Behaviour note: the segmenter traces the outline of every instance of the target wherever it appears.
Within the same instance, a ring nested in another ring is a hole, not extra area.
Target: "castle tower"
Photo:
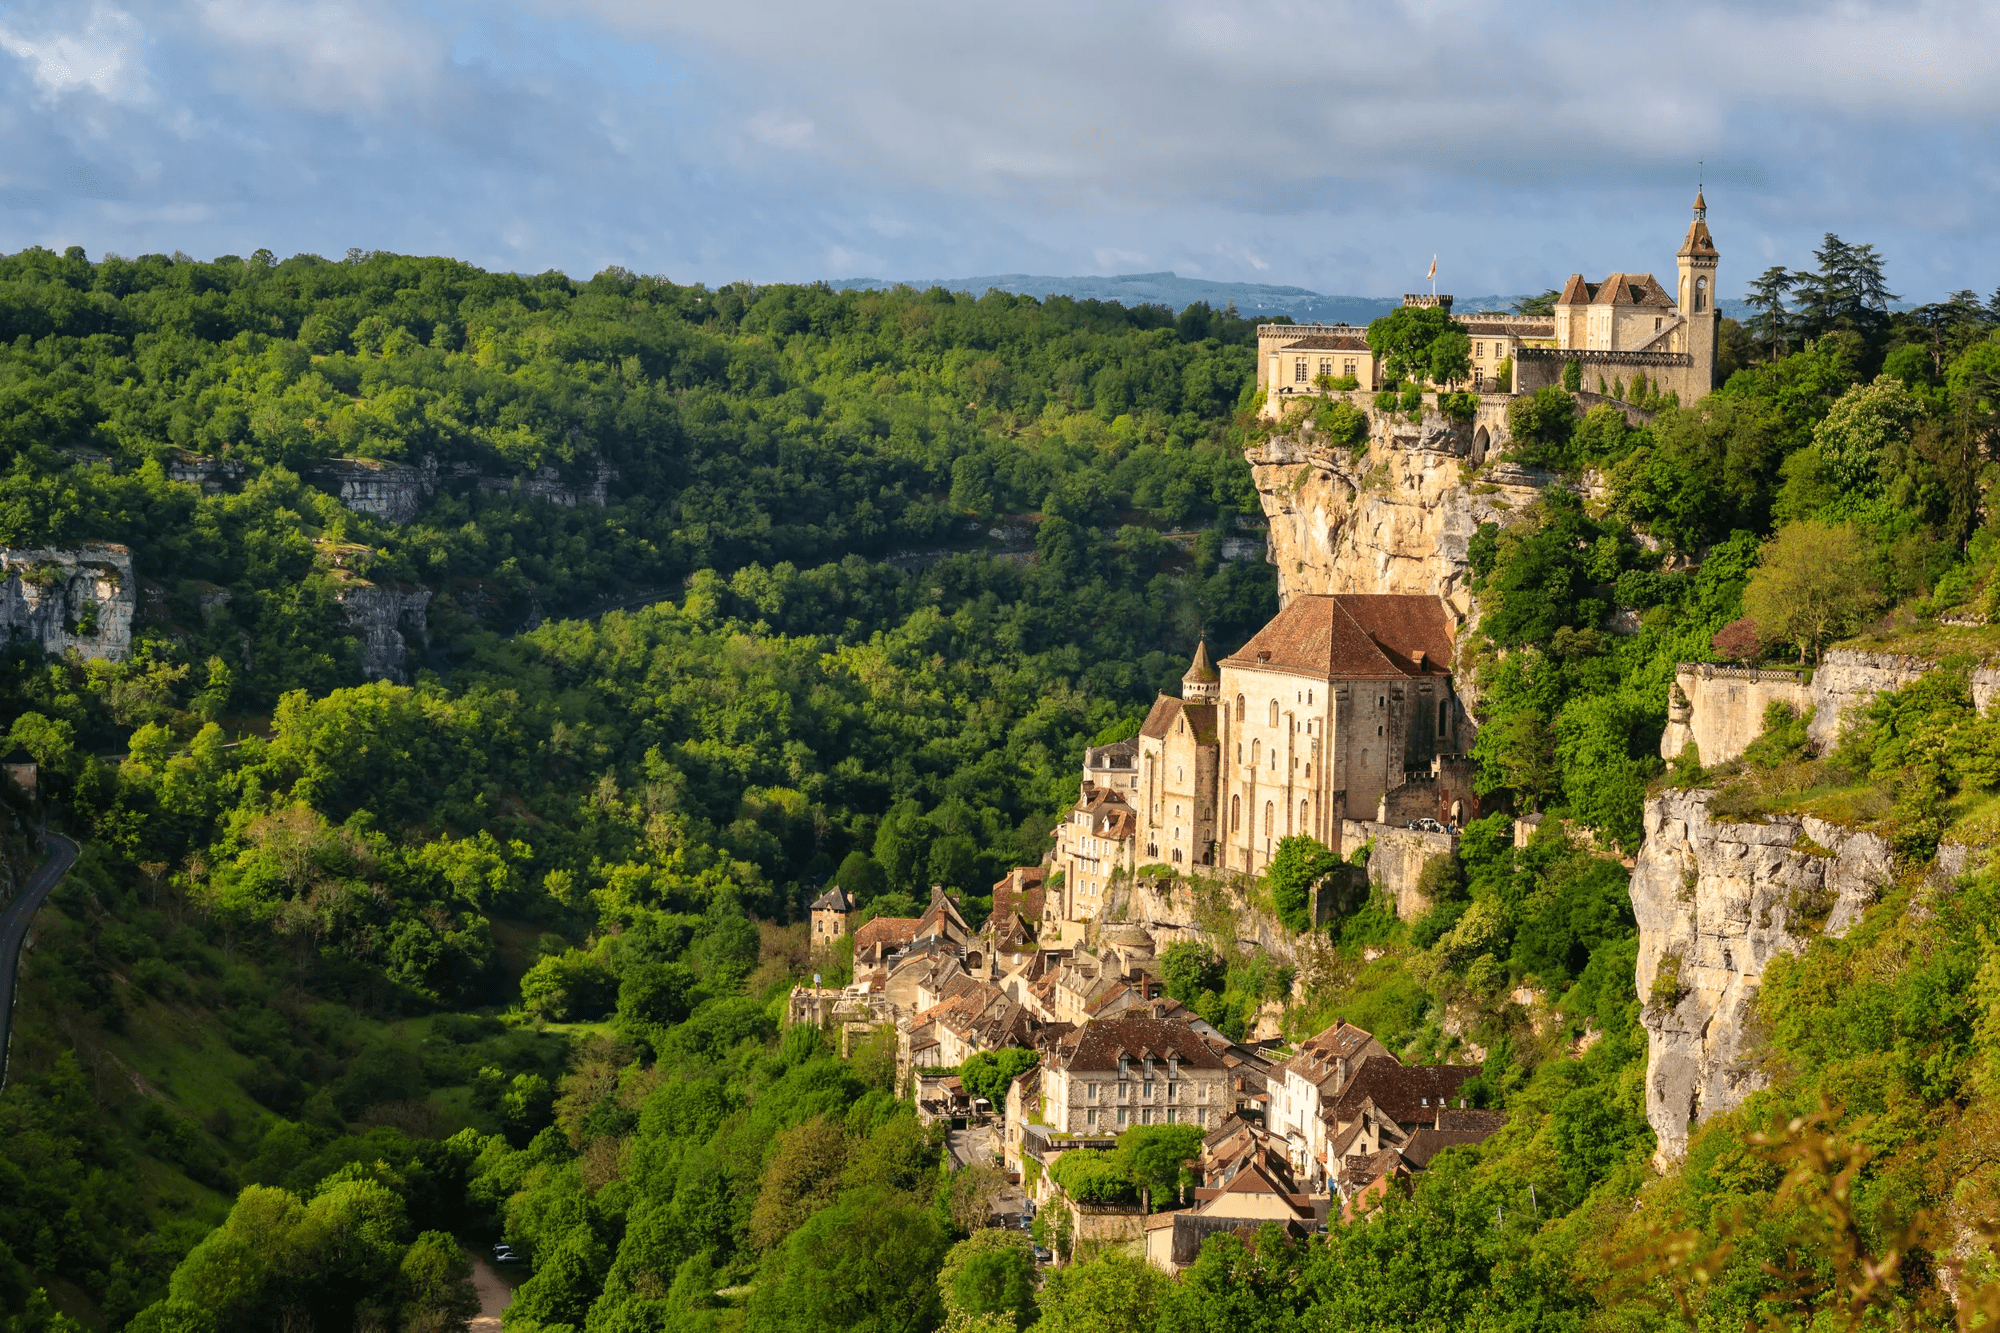
[[[1718,253],[1708,227],[1704,195],[1699,189],[1693,206],[1693,219],[1678,255],[1678,305],[1687,325],[1684,348],[1694,359],[1689,387],[1693,393],[1682,393],[1682,402],[1691,402],[1713,390],[1717,336],[1720,317],[1716,307]]]
[[[1198,641],[1198,646],[1190,667],[1182,679],[1181,699],[1185,703],[1215,703],[1219,697],[1220,678],[1207,653],[1204,639]]]

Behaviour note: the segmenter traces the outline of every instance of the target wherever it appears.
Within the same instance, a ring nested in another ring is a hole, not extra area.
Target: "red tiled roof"
[[[1451,622],[1439,597],[1411,594],[1296,595],[1282,611],[1224,664],[1240,668],[1268,669],[1325,678],[1418,675],[1422,671],[1448,672],[1453,654]]]
[[[1609,274],[1601,283],[1587,283],[1578,275],[1573,274],[1558,301],[1558,305],[1593,304],[1642,306],[1666,309],[1674,304],[1673,299],[1651,274],[1630,274],[1621,272]]]
[[[914,939],[919,918],[878,917],[861,926],[854,934],[854,946],[857,953],[879,944],[889,946],[905,944]]]
[[[1381,1113],[1403,1126],[1434,1121],[1438,1113],[1457,1097],[1464,1084],[1480,1072],[1478,1066],[1403,1066],[1391,1060],[1369,1060],[1344,1086],[1337,1101],[1323,1113],[1333,1123],[1344,1123],[1358,1114],[1363,1101],[1372,1100]]]

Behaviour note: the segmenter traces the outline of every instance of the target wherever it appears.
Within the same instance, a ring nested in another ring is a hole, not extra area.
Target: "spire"
[[[1696,220],[1705,221],[1706,217],[1706,207],[1703,192],[1699,187],[1693,208],[1693,215]]]
[[[1205,636],[1199,643],[1188,671],[1183,675],[1181,695],[1183,702],[1214,702],[1219,693],[1219,674],[1206,651]]]

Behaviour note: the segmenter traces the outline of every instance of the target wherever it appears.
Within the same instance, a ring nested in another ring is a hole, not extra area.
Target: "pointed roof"
[[[1677,257],[1716,258],[1718,253],[1706,221],[1706,205],[1702,192],[1699,188],[1693,208],[1693,220]]]
[[[812,911],[824,911],[848,912],[854,909],[853,898],[838,884],[831,886],[812,903]]]
[[[1210,682],[1219,681],[1219,674],[1212,664],[1206,649],[1205,637],[1199,640],[1196,652],[1189,668],[1183,677],[1183,681]]]

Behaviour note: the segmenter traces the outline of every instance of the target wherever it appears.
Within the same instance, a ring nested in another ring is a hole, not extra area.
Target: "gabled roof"
[[[1476,1144],[1488,1138],[1490,1133],[1471,1130],[1441,1130],[1430,1128],[1422,1128],[1415,1131],[1400,1149],[1403,1158],[1417,1169],[1425,1169],[1438,1153],[1450,1147]]]
[[[1602,282],[1588,283],[1579,275],[1572,275],[1557,301],[1557,305],[1615,305],[1671,308],[1674,304],[1673,298],[1649,273],[1635,274],[1617,272],[1608,275]]]
[[[919,918],[877,917],[861,926],[854,934],[855,950],[857,954],[878,945],[892,948],[914,940]]]
[[[1441,598],[1418,594],[1295,595],[1282,611],[1224,664],[1233,667],[1282,671],[1331,681],[1336,678],[1406,676],[1449,671],[1453,649],[1452,625]]]
[[[1438,1112],[1457,1098],[1464,1084],[1480,1072],[1479,1066],[1405,1066],[1390,1060],[1368,1060],[1346,1084],[1334,1104],[1323,1109],[1323,1115],[1330,1123],[1343,1124],[1359,1115],[1364,1102],[1372,1101],[1381,1113],[1403,1126],[1434,1122]]]
[[[1031,923],[1040,921],[1044,908],[1046,867],[1038,865],[1016,868],[994,884],[992,890],[992,919],[1002,919],[1011,914]]]

